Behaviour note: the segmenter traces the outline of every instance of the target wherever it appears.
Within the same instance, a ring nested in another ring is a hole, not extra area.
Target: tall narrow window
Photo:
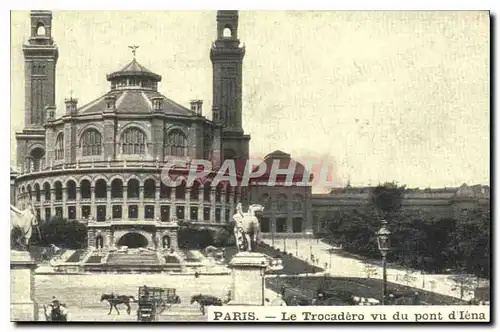
[[[166,136],[164,140],[164,154],[173,156],[184,157],[187,155],[187,139],[183,132],[179,130],[172,130]]]
[[[102,149],[102,141],[101,134],[97,130],[93,129],[87,129],[83,134],[80,141],[81,145],[82,152],[82,156],[88,156],[101,155]]]
[[[62,160],[64,157],[64,135],[65,134],[61,133],[57,136],[55,147],[55,160]]]
[[[144,154],[146,149],[146,137],[144,133],[140,129],[134,128],[126,129],[122,135],[122,154]]]
[[[203,147],[203,151],[204,157],[206,160],[211,160],[212,156],[212,139],[211,137],[208,133],[204,135]]]

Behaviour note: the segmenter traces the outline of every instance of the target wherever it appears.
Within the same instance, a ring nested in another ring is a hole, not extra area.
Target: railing
[[[99,168],[99,169],[114,168],[136,168],[155,169],[159,169],[175,161],[174,165],[170,168],[175,169],[184,169],[192,167],[197,167],[198,165],[192,163],[192,158],[172,157],[173,159],[164,161],[156,160],[109,160],[79,161],[68,163],[62,162],[49,165],[45,165],[36,170],[32,166],[30,170],[20,166],[19,176],[27,174],[41,173],[45,172],[65,170],[90,169]],[[212,166],[212,171],[217,171],[218,168]],[[241,172],[236,173],[241,176]]]

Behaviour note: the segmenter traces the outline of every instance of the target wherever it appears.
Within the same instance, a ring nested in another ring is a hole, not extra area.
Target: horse
[[[127,308],[127,314],[131,315],[130,314],[131,310],[129,302],[136,302],[135,298],[132,296],[121,295],[107,294],[102,294],[100,301],[108,301],[110,308],[108,315],[110,315],[112,311],[113,306],[117,312],[118,316],[120,313],[117,308],[117,305],[122,304],[124,304]]]
[[[258,219],[255,215],[255,212],[262,212],[264,209],[263,205],[255,204],[250,205],[246,213],[243,212],[241,203],[238,203],[237,208],[236,207],[237,213],[233,217],[237,224],[236,225],[234,231],[237,242],[244,251],[251,251],[255,250],[257,242],[260,237],[260,224]],[[245,246],[242,242],[246,243]],[[241,236],[241,240],[239,239]]]
[[[29,245],[30,239],[32,234],[33,226],[37,226],[39,234],[40,234],[36,212],[34,208],[30,203],[25,210],[21,210],[11,205],[11,236],[14,229],[19,229],[22,233],[22,235],[14,240],[14,243],[20,246],[22,250],[29,250]]]
[[[223,306],[223,302],[220,298],[214,297],[216,296],[198,294],[191,297],[191,302],[189,303],[194,304],[192,303],[197,302],[200,306],[200,310],[203,316],[204,314],[205,316],[205,306]]]

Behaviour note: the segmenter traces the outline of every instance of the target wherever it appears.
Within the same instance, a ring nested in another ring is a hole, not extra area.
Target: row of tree
[[[34,228],[30,243],[37,246],[48,246],[51,244],[69,249],[79,249],[87,247],[87,226],[77,221],[69,221],[65,219],[58,218],[54,218],[49,221],[41,221],[38,228]]]
[[[333,238],[343,244],[344,249],[349,252],[372,258],[380,258],[380,253],[378,249],[376,233],[381,226],[380,221],[384,217],[389,223],[389,228],[391,232],[391,251],[388,257],[389,261],[408,267],[435,273],[450,269],[456,272],[473,274],[479,276],[488,278],[490,273],[490,226],[491,220],[489,207],[484,207],[469,211],[456,218],[440,218],[418,210],[410,211],[401,209],[401,204],[405,188],[389,182],[372,190],[370,203],[365,206],[359,207],[350,211],[338,211],[329,225],[329,230]]]

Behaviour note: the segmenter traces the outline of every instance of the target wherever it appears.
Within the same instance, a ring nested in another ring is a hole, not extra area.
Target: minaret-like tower
[[[27,44],[23,45],[23,52],[25,60],[25,96],[24,119],[24,128],[22,132],[16,133],[17,149],[17,164],[23,168],[38,168],[41,160],[45,154],[45,132],[44,125],[47,115],[46,107],[54,109],[55,105],[55,83],[56,65],[58,57],[58,49],[53,40],[52,35],[52,11],[30,11],[31,28],[29,40]]]
[[[213,120],[221,125],[223,130],[222,139],[223,159],[237,159],[248,160],[249,146],[250,135],[245,135],[242,125],[242,63],[245,52],[244,46],[240,44],[238,37],[238,11],[217,11],[217,39],[213,44],[211,49],[210,56],[213,66]]]

